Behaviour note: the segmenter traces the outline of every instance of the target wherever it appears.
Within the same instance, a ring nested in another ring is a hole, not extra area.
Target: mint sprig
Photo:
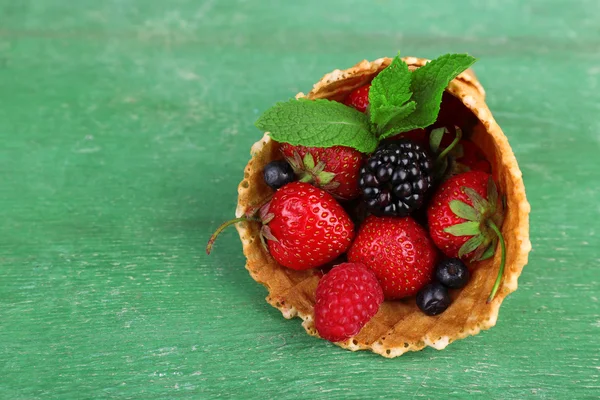
[[[377,109],[377,114],[376,125],[380,127],[377,130],[377,136],[382,137],[390,131],[395,131],[394,127],[412,113],[414,112],[417,106],[415,101],[411,101],[401,106],[395,106],[391,105],[387,106],[383,106]]]
[[[399,111],[410,99],[412,95],[411,88],[411,73],[406,64],[398,55],[387,68],[380,72],[372,82],[369,94],[370,118],[372,123],[382,127],[386,125],[395,116],[390,112],[394,106],[398,111],[398,115],[404,113]]]
[[[395,134],[415,129],[427,127],[435,122],[440,109],[442,95],[448,84],[462,72],[471,66],[477,59],[465,54],[447,54],[436,59],[411,73],[411,89],[412,93],[411,100],[416,102],[417,106],[414,112],[401,121],[391,129],[392,133],[384,134],[382,138]]]
[[[298,145],[317,147],[348,146],[364,153],[370,153],[376,149],[378,142],[377,138],[372,134],[368,116],[352,108],[337,102],[323,99],[315,100],[299,99],[279,103],[265,112],[255,123],[259,129],[270,132],[271,138],[275,141]]]
[[[465,54],[447,54],[436,59],[411,73],[407,65],[399,56],[373,79],[369,94],[369,108],[366,114],[337,102],[322,99],[314,100],[301,99],[278,103],[263,114],[255,124],[261,130],[270,132],[272,139],[279,142],[312,147],[323,147],[342,146],[351,147],[363,153],[370,153],[375,150],[380,140],[410,130],[428,127],[436,121],[443,93],[449,82],[474,63],[477,59]]]

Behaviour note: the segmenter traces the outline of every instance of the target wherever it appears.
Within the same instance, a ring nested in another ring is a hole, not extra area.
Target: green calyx
[[[399,55],[373,79],[369,93],[369,107],[366,115],[339,102],[322,99],[313,100],[301,99],[278,103],[261,115],[255,124],[259,129],[269,132],[273,140],[290,144],[324,148],[336,146],[351,147],[363,153],[372,153],[380,141],[397,134],[415,129],[428,127],[436,121],[439,112],[443,92],[451,81],[474,63],[476,59],[466,54],[446,54],[411,72]]]
[[[296,175],[301,182],[311,183],[325,190],[332,190],[339,187],[340,183],[334,181],[336,174],[324,170],[326,165],[322,160],[315,163],[313,155],[307,152],[304,157],[301,157],[298,152],[294,151],[293,157],[287,159],[288,162],[292,167]]]
[[[462,155],[462,147],[459,143],[462,138],[462,131],[457,125],[454,127],[455,137],[449,146],[442,151],[440,151],[441,142],[445,133],[449,133],[448,128],[439,128],[432,130],[429,139],[429,145],[432,152],[436,157],[434,165],[434,176],[437,181],[444,181],[454,171],[455,159]]]
[[[492,301],[499,287],[505,266],[506,250],[504,239],[500,230],[503,220],[503,202],[500,198],[495,182],[490,176],[487,187],[487,198],[484,198],[471,188],[467,187],[461,188],[473,205],[469,205],[459,200],[452,200],[449,205],[453,213],[458,217],[467,221],[445,228],[444,231],[454,236],[468,236],[472,237],[462,245],[458,253],[459,259],[471,254],[469,258],[474,261],[481,261],[493,257],[499,241],[501,247],[502,255],[499,273],[491,293],[488,299],[488,303]]]
[[[490,257],[493,253],[488,251],[489,247],[494,248],[497,243],[498,236],[489,223],[493,223],[497,226],[501,226],[503,218],[502,209],[502,204],[498,200],[499,197],[496,185],[491,177],[488,179],[487,194],[487,199],[482,197],[481,195],[471,188],[467,187],[462,188],[473,205],[469,205],[459,200],[452,200],[449,205],[453,213],[458,217],[467,220],[465,222],[448,227],[444,231],[455,236],[472,236],[459,250],[459,257],[463,257],[474,252],[471,259],[475,261],[480,261]]]

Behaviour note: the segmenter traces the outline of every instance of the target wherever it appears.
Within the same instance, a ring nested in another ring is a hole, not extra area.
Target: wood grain
[[[599,234],[600,67],[600,6],[596,0],[554,0],[469,2],[309,1],[274,4],[257,0],[195,1],[0,1],[0,227],[0,394],[11,399],[64,398],[433,398],[592,399],[600,394],[600,314]],[[259,112],[299,91],[308,92],[312,83],[331,69],[352,66],[357,60],[394,54],[398,51],[431,58],[442,53],[467,51],[480,58],[475,69],[487,90],[489,104],[519,158],[532,208],[531,231],[533,250],[517,291],[504,302],[496,328],[437,351],[431,349],[389,360],[368,353],[351,353],[306,335],[297,320],[287,321],[264,301],[266,291],[249,278],[235,231],[224,233],[209,259],[202,249],[214,227],[234,214],[237,187],[251,144],[261,136],[252,125]]]

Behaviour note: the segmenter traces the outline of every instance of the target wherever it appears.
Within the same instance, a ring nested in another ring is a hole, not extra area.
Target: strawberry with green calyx
[[[219,233],[229,226],[241,221],[256,221],[262,223],[261,240],[275,261],[285,267],[297,270],[304,270],[318,267],[334,260],[347,251],[354,237],[354,225],[345,211],[330,194],[307,183],[301,182],[294,182],[284,186],[275,192],[270,202],[261,207],[258,217],[243,217],[234,219],[221,225],[211,237],[207,245],[206,252],[210,254],[214,242]]]
[[[344,104],[324,99],[310,100],[302,98],[279,103],[268,110],[256,121],[256,126],[263,131],[269,132],[272,139],[278,142],[298,146],[326,148],[341,146],[352,148],[361,153],[370,154],[376,149],[380,141],[400,133],[428,127],[436,121],[440,108],[442,95],[449,82],[474,63],[476,59],[465,54],[447,54],[432,61],[410,73],[406,63],[398,56],[374,78],[368,91],[369,104],[365,113]]]
[[[449,257],[457,257],[467,261],[480,261],[492,257],[499,241],[502,253],[501,264],[497,280],[487,302],[492,300],[499,286],[504,270],[506,252],[504,240],[500,230],[503,220],[503,206],[495,183],[491,175],[480,171],[470,171],[452,177],[443,183],[434,195],[427,210],[430,235],[437,247]]]
[[[359,195],[358,180],[359,171],[364,159],[364,155],[351,147],[337,146],[326,148],[295,146],[282,142],[281,151],[300,181],[310,183],[330,193],[338,198],[347,200],[355,198]]]

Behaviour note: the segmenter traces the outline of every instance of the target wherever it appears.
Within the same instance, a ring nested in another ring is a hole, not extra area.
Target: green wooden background
[[[233,397],[242,398],[444,398],[567,399],[598,398],[600,391],[600,290],[599,253],[600,117],[600,4],[599,0],[377,1],[322,0],[273,2],[260,0],[0,0],[0,398],[12,399]],[[475,68],[488,92],[489,105],[511,142],[522,169],[532,207],[531,228],[533,251],[517,291],[504,302],[496,328],[451,345],[442,352],[431,349],[390,360],[368,353],[352,353],[306,335],[297,320],[286,320],[263,300],[267,292],[246,273],[240,242],[234,230],[224,233],[210,258],[202,254],[205,242],[218,223],[233,216],[238,186],[251,144],[262,135],[252,125],[258,114],[275,102],[306,90],[327,71],[350,66],[361,59],[395,55],[399,49],[405,55],[434,57],[445,52],[468,52],[480,58]]]

